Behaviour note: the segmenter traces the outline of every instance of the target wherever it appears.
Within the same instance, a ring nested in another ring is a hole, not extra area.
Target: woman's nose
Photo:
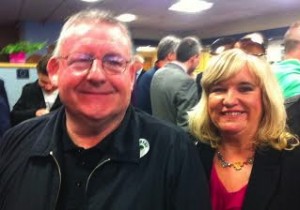
[[[231,90],[228,91],[224,94],[223,103],[225,106],[234,106],[237,102],[237,96],[235,92]]]

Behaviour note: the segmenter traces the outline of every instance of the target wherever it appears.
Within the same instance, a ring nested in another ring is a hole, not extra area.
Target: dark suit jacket
[[[7,95],[4,84],[4,81],[0,79],[0,138],[9,127],[10,129],[10,117],[9,112],[10,112],[8,100]]]
[[[138,95],[137,97],[138,91],[138,84],[143,75],[146,72],[143,68],[139,75],[137,75],[138,77],[135,82],[131,97],[131,104],[136,107],[137,105],[137,99]]]
[[[296,210],[300,209],[300,146],[291,151],[286,150],[280,151],[268,148],[258,150],[255,154],[254,163],[247,189],[242,210]],[[215,151],[208,145],[198,143],[197,147],[205,169],[208,180],[209,179],[212,166],[212,162]]]
[[[44,100],[43,93],[41,88],[38,84],[38,81],[33,82],[35,83],[30,83],[25,85],[23,88],[21,96],[16,103],[13,108],[11,112],[11,117],[12,125],[15,125],[25,120],[35,117],[35,113],[38,109],[42,108],[46,108],[46,105]],[[62,105],[58,96],[50,111],[52,111],[56,109]]]

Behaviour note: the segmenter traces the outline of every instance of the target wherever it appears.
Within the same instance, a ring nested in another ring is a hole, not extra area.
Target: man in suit
[[[193,37],[185,37],[180,43],[176,51],[176,60],[167,64],[155,73],[151,84],[150,91],[152,110],[153,115],[173,123],[181,127],[186,130],[187,128],[187,112],[198,102],[198,95],[196,83],[192,77],[192,73],[198,65],[201,46],[198,40]]]
[[[141,55],[136,54],[133,58],[133,66],[136,71],[136,75],[134,87],[132,92],[131,103],[134,106],[136,106],[137,96],[138,89],[137,85],[140,80],[142,76],[146,71],[143,69],[145,60],[144,59]]]
[[[150,87],[153,76],[157,70],[166,64],[176,59],[176,54],[175,52],[180,40],[179,38],[172,35],[168,35],[161,39],[158,45],[157,50],[157,60],[155,63],[154,67],[147,71],[140,80],[138,84],[137,85],[138,92],[137,93],[136,106],[149,114],[152,114],[152,111],[150,95]]]
[[[47,64],[50,57],[50,55],[46,55],[38,62],[37,66],[38,80],[33,83],[26,84],[23,88],[21,96],[13,107],[11,113],[11,117],[12,125],[16,125],[25,120],[35,117],[41,116],[49,113],[49,112],[54,110],[61,106],[61,103],[59,98],[58,93],[57,87],[51,84],[51,82],[48,76],[47,68]]]
[[[7,95],[4,84],[4,82],[1,78],[0,81],[0,138],[1,138],[5,131],[9,128],[10,128],[10,120],[9,109],[9,105]]]

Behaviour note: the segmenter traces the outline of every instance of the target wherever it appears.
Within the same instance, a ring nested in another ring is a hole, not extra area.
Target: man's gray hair
[[[165,60],[167,56],[171,53],[175,53],[178,45],[180,41],[181,40],[177,37],[172,35],[169,35],[161,39],[158,45],[157,50],[157,60]]]
[[[125,24],[124,24],[116,19],[111,12],[97,9],[88,9],[79,12],[69,17],[63,26],[58,39],[57,42],[56,47],[53,53],[54,56],[59,56],[61,51],[61,46],[65,38],[69,36],[69,29],[80,24],[84,22],[89,24],[93,24],[104,23],[119,27],[124,33],[126,36],[127,34],[130,44],[132,45],[131,37],[130,33]]]

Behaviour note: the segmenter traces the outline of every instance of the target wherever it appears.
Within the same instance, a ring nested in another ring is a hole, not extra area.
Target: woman
[[[192,134],[199,140],[198,149],[207,173],[210,184],[210,193],[213,210],[253,210],[274,209],[283,210],[300,209],[300,152],[298,139],[286,129],[286,116],[283,96],[275,78],[268,64],[263,60],[247,54],[239,49],[232,49],[225,52],[212,60],[202,78],[203,91],[201,100],[189,114],[189,127]]]

